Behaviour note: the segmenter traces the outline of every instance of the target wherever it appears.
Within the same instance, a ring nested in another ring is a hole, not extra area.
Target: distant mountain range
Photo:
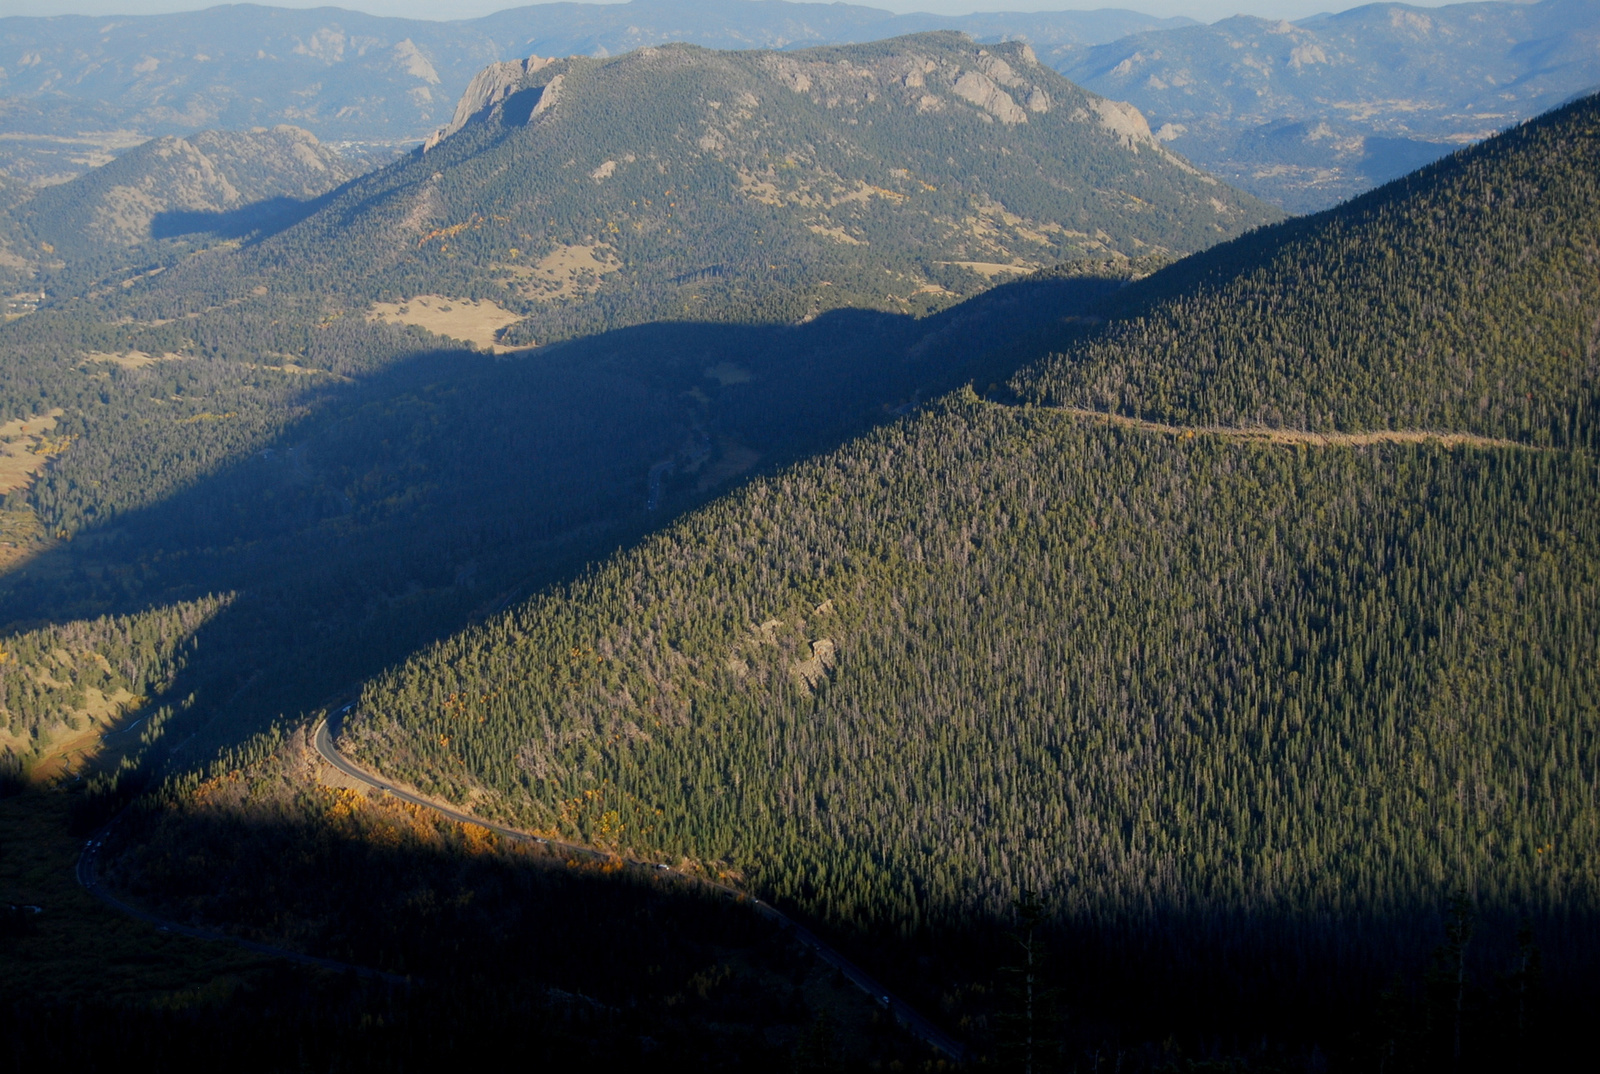
[[[1120,10],[967,16],[903,15],[856,5],[719,0],[690,4],[663,0],[635,0],[626,4],[549,4],[511,9],[478,19],[445,22],[380,17],[334,8],[295,10],[239,4],[161,16],[0,18],[0,128],[12,136],[0,140],[0,169],[30,182],[71,176],[145,136],[293,123],[350,152],[385,152],[420,140],[450,117],[458,97],[476,73],[491,62],[527,56],[613,55],[648,45],[681,41],[719,49],[781,48],[868,41],[935,29],[958,29],[985,40],[1027,37],[1049,62],[1058,51],[1108,42],[1134,32],[1185,25],[1189,20],[1157,18]]]
[[[637,0],[626,4],[547,4],[451,22],[383,18],[332,8],[293,10],[235,4],[177,16],[8,18],[0,25],[0,173],[30,182],[66,179],[152,135],[293,123],[355,157],[382,160],[446,123],[462,90],[485,65],[528,55],[606,57],[643,46],[682,41],[717,49],[792,48],[873,40],[935,29],[958,29],[985,43],[1024,38],[1043,61],[1096,93],[1136,104],[1177,150],[1226,179],[1296,212],[1317,209],[1546,109],[1600,82],[1600,6],[1586,0],[1469,3],[1437,8],[1377,4],[1289,23],[1240,16],[1210,26],[1116,10],[958,15],[901,14],[855,5],[717,0],[699,4]]]
[[[1292,23],[1240,16],[1212,24],[1149,31],[1087,49],[1058,66],[1066,76],[1102,94],[1136,104],[1171,146],[1227,180],[1297,211],[1319,208],[1411,170],[1426,161],[1538,114],[1600,83],[1600,5],[1590,0],[1544,0],[1538,3],[1468,3],[1436,8],[1377,3]]]

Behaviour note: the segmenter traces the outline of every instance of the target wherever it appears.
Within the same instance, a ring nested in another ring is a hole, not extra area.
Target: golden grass
[[[87,720],[87,726],[82,730],[52,741],[38,759],[28,764],[28,777],[31,782],[41,786],[105,766],[97,763],[106,760],[107,746],[103,739],[107,733],[116,731],[116,725],[122,717],[145,700],[119,687],[110,696],[93,687],[84,687],[85,703],[76,712]],[[117,756],[131,743],[118,739],[116,749]],[[137,735],[130,734],[122,737],[137,745]],[[20,755],[22,748],[13,746]]]
[[[1023,275],[1035,271],[1039,266],[1031,264],[1006,264],[990,262],[968,261],[939,261],[934,264],[955,266],[967,269],[990,279],[1002,275]]]
[[[850,235],[843,229],[839,227],[830,227],[817,224],[810,224],[807,229],[812,232],[830,238],[839,243],[858,246],[869,244],[863,240],[859,240]]]
[[[47,540],[46,535],[35,514],[30,509],[0,511],[0,574],[8,571],[19,563],[30,558]]]
[[[749,371],[729,361],[724,361],[704,370],[704,375],[708,378],[716,380],[720,385],[725,386],[749,382],[752,378]]]
[[[438,295],[421,295],[402,303],[374,303],[367,315],[368,321],[418,326],[438,335],[466,342],[482,349],[495,349],[498,332],[522,318],[490,300],[474,301]]]
[[[599,289],[605,275],[619,271],[623,265],[606,244],[587,245],[559,245],[532,264],[504,264],[496,267],[519,282],[519,290],[526,298],[537,301],[552,301],[591,294]]]
[[[38,415],[25,419],[13,419],[0,426],[0,494],[27,486],[32,478],[45,464],[52,453],[52,444],[45,435],[56,426],[56,419],[64,412],[58,408],[45,415]]]

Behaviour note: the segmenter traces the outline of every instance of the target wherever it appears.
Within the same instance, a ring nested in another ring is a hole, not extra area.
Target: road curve
[[[136,907],[111,894],[100,882],[98,874],[98,859],[104,840],[115,824],[114,820],[90,838],[80,854],[75,869],[76,881],[88,892],[115,909],[129,916],[156,926],[158,930],[205,941],[229,943],[265,956],[283,959],[323,969],[399,985],[410,984],[408,978],[374,969],[310,955],[249,940],[221,932],[183,924]]]
[[[960,1044],[858,966],[783,912],[727,885],[645,862],[629,862],[641,868],[671,871],[677,877],[692,880],[736,900],[748,903],[757,913],[780,926],[813,951],[824,962],[893,1015],[905,1029],[957,1063],[965,1062],[965,1050]],[[594,848],[543,837],[500,825],[432,801],[348,760],[335,748],[329,724],[351,708],[349,704],[318,723],[313,738],[315,749],[324,760],[346,776],[412,804],[431,809],[455,821],[486,828],[512,841],[531,842],[557,847],[580,856],[606,860],[613,856]]]

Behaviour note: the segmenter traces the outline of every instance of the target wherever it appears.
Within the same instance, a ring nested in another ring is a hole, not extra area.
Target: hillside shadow
[[[832,447],[968,380],[986,386],[1041,351],[1067,318],[1120,286],[1120,279],[1092,278],[1024,280],[928,318],[839,309],[800,326],[667,323],[626,328],[505,359],[459,350],[418,353],[356,383],[310,388],[309,415],[283,428],[270,444],[158,502],[84,530],[0,578],[0,619],[9,629],[138,612],[213,593],[237,594],[231,604],[202,628],[186,666],[158,705],[195,695],[159,746],[180,768],[201,763],[282,715],[312,710],[475,619],[581,572],[587,564],[649,535],[686,510],[760,473]]]
[[[312,199],[299,199],[283,196],[261,200],[230,210],[213,211],[191,210],[168,210],[157,213],[151,220],[150,238],[158,240],[203,235],[224,239],[240,239],[263,236],[281,231],[306,218],[327,202],[327,194]]]
[[[474,1039],[492,1038],[498,1060],[508,1039],[518,1040],[518,1055],[550,1057],[562,1070],[581,1060],[618,1070],[706,1053],[693,1070],[780,1070],[819,1017],[849,1030],[853,1070],[900,1060],[916,1068],[927,1052],[785,932],[724,895],[693,883],[515,844],[307,780],[298,738],[256,770],[262,793],[242,796],[220,809],[194,808],[194,798],[167,808],[129,811],[109,836],[103,871],[117,896],[157,915],[292,952],[343,951],[345,962],[394,974],[382,983],[305,969],[269,958],[202,1002],[154,1004],[158,1011],[197,1008],[231,1029],[213,1047],[253,1041],[252,1060],[274,1057],[263,1069],[413,1070],[423,1054],[457,1064]],[[101,952],[107,965],[56,990],[96,1012],[79,1048],[54,1048],[94,1070],[110,1065],[111,1049],[184,1055],[193,1039],[214,1040],[203,1026],[175,1026],[140,1006],[141,1023],[115,1017],[128,989],[106,991],[105,979],[138,978],[152,948],[166,954],[190,942],[138,925],[147,943]],[[46,935],[0,935],[21,959],[48,957]],[[46,1045],[30,1032],[11,1051],[36,1055]],[[12,995],[0,1010],[0,1026],[22,999]]]
[[[274,780],[257,780],[236,805],[194,804],[135,815],[114,848],[124,892],[165,914],[316,954],[493,994],[522,994],[550,987],[644,1022],[661,1017],[692,1037],[701,1022],[767,1024],[767,1040],[793,1049],[822,1004],[841,1029],[880,1056],[919,1049],[881,1020],[860,1018],[866,1001],[768,922],[675,874],[572,859],[556,848],[503,843],[426,815],[416,818],[390,799],[359,800],[325,788],[322,800],[293,813],[274,808]],[[1251,1055],[1247,1069],[1316,1069],[1315,1052],[1342,1056],[1349,1069],[1366,1069],[1366,1058],[1408,1056],[1407,1069],[1504,1070],[1570,1044],[1593,997],[1591,917],[1544,912],[1530,922],[1545,961],[1542,985],[1527,993],[1519,982],[1519,908],[1483,900],[1460,994],[1472,1060],[1449,1066],[1449,1015],[1458,994],[1442,986],[1435,954],[1445,939],[1444,905],[1422,896],[1395,900],[1387,908],[1321,913],[1286,905],[1243,908],[1181,896],[1117,900],[1109,891],[1096,910],[1041,926],[1035,969],[1041,1034],[1067,1057],[1060,1069],[1091,1069],[1095,1051],[1128,1070],[1241,1069],[1221,1061]],[[840,942],[844,952],[991,1062],[1005,1046],[1018,1010],[1018,925],[1005,914],[977,914],[951,929],[884,928]],[[292,769],[303,746],[293,737],[279,748]]]

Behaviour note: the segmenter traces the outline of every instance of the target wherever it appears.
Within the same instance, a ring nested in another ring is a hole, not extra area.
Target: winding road
[[[892,1015],[905,1029],[958,1064],[965,1061],[964,1047],[862,969],[796,921],[774,907],[725,884],[673,870],[666,866],[628,859],[628,864],[637,868],[670,873],[676,877],[696,882],[753,908],[758,914],[778,925]],[[606,861],[614,856],[591,847],[546,838],[497,824],[428,799],[348,760],[336,749],[329,723],[342,717],[352,706],[346,705],[318,724],[313,737],[314,747],[325,761],[348,777],[407,802],[436,811],[454,821],[486,828],[511,841],[532,842],[560,848],[574,855]]]

